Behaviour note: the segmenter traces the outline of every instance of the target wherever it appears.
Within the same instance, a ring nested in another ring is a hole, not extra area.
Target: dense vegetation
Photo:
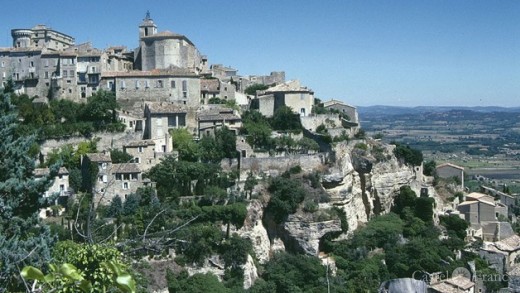
[[[73,136],[88,136],[97,131],[108,131],[115,132],[124,130],[124,125],[117,121],[116,116],[116,110],[118,107],[115,96],[112,92],[99,91],[88,99],[86,103],[77,103],[67,100],[51,100],[49,104],[41,103],[33,103],[34,98],[31,98],[26,95],[13,95],[12,102],[18,109],[18,114],[22,122],[18,130],[19,134],[27,135],[33,133],[37,133],[39,139],[58,138]]]
[[[303,137],[297,140],[293,138],[291,134],[297,134],[301,133],[302,127],[298,115],[294,113],[289,107],[283,106],[276,110],[272,118],[267,118],[257,111],[253,110],[245,112],[242,117],[243,121],[243,126],[241,130],[241,134],[246,136],[246,140],[255,150],[260,151],[294,153],[306,153],[319,150],[319,145],[313,140],[309,138]],[[272,138],[272,132],[275,130],[288,133],[287,134]]]

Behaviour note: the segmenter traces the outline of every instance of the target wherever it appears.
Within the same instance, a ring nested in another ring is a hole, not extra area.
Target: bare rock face
[[[412,168],[402,164],[397,160],[393,154],[393,145],[382,145],[378,146],[383,150],[382,157],[386,159],[378,162],[370,155],[370,143],[368,151],[356,150],[354,147],[355,143],[339,143],[334,150],[336,153],[336,167],[343,176],[342,184],[326,190],[331,196],[332,204],[345,212],[349,227],[349,233],[351,233],[357,228],[360,223],[365,223],[375,215],[387,213],[390,209],[392,204],[394,195],[398,192],[400,187],[404,185],[410,185],[416,179]]]
[[[244,225],[239,230],[231,231],[237,233],[242,237],[251,239],[256,258],[257,258],[260,263],[264,263],[268,261],[270,257],[271,245],[269,237],[267,231],[264,226],[262,220],[263,215],[264,211],[264,206],[260,200],[255,199],[250,202],[247,208],[248,211]]]
[[[257,269],[254,263],[254,261],[251,255],[248,255],[247,262],[243,265],[244,275],[244,282],[243,287],[244,289],[248,289],[253,285],[255,281],[258,277],[258,274]]]
[[[330,232],[341,232],[341,220],[333,220],[317,222],[310,222],[303,218],[295,215],[290,215],[284,223],[284,229],[286,232],[286,242],[292,240],[294,244],[296,244],[301,251],[308,255],[318,256],[319,252],[319,244],[321,237]]]

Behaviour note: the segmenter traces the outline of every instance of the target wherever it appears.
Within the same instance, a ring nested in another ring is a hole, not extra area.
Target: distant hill
[[[520,112],[520,107],[508,107],[488,106],[484,107],[480,106],[473,107],[455,106],[428,106],[406,107],[394,106],[378,105],[373,106],[358,106],[357,109],[360,117],[381,116],[389,116],[407,114],[435,113],[440,112],[446,112],[454,110],[459,110],[479,112],[485,113],[502,112],[513,113]]]

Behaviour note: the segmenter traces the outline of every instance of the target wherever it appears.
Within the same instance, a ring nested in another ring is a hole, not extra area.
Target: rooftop
[[[155,102],[150,102],[146,103],[146,105],[151,114],[169,114],[182,113],[186,113],[187,111],[185,108],[179,105],[171,103]]]
[[[464,167],[460,166],[450,163],[444,163],[439,165],[435,168],[448,167],[450,167],[458,169],[464,171]]]
[[[312,90],[311,90],[306,87],[302,87],[300,84],[299,80],[292,80],[269,88],[264,92],[266,93],[279,92],[312,92]]]
[[[120,163],[118,164],[113,164],[111,169],[112,173],[140,173],[141,171],[139,167],[139,164],[135,163]]]

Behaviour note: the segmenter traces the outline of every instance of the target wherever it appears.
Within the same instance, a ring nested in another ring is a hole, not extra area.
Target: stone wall
[[[92,139],[99,139],[97,146],[98,151],[108,150],[114,148],[122,150],[124,145],[130,142],[142,139],[142,133],[138,132],[124,132],[120,133],[96,133]],[[81,142],[90,140],[84,137],[72,137],[65,139],[56,139],[46,140],[41,146],[41,152],[44,157],[53,150],[67,144],[73,145],[77,145]]]
[[[247,178],[247,174],[251,171],[256,175],[261,175],[262,173],[268,175],[276,176],[290,169],[291,167],[300,166],[304,172],[311,172],[314,170],[320,169],[325,162],[326,158],[326,154],[322,153],[307,155],[295,155],[284,157],[253,158],[243,158],[240,163],[240,178],[243,179]]]

